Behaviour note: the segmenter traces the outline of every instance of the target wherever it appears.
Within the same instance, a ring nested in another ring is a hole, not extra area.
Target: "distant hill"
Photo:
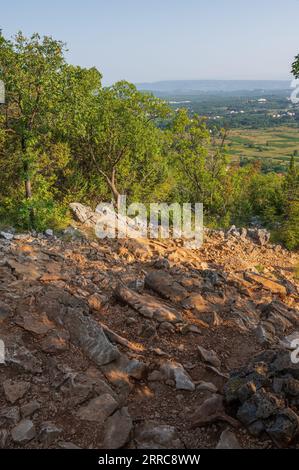
[[[284,90],[290,88],[290,81],[286,80],[172,80],[168,81],[163,81],[143,83],[137,83],[136,85],[139,90],[158,92],[169,93],[207,92],[223,92],[246,91],[263,91],[267,92],[272,90]]]

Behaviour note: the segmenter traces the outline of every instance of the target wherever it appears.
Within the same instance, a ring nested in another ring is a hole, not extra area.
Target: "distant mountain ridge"
[[[135,84],[139,90],[169,93],[182,93],[198,91],[205,92],[217,92],[221,91],[226,92],[247,90],[245,91],[263,90],[267,91],[276,90],[282,90],[289,89],[292,81],[284,80],[168,80],[164,81],[137,83]]]

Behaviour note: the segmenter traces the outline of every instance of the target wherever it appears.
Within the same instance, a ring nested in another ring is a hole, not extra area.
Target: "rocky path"
[[[298,291],[299,285],[295,275],[299,257],[256,237],[233,229],[227,234],[216,232],[207,234],[203,248],[196,250],[185,249],[181,241],[120,240],[100,241],[86,237],[77,238],[71,230],[59,239],[51,235],[3,237],[0,241],[0,338],[5,344],[5,364],[0,364],[0,447],[51,448],[148,448],[299,447],[299,364],[292,365],[287,337],[299,330]]]

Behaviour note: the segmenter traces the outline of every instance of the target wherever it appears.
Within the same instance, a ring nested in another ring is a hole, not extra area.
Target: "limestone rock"
[[[163,425],[150,421],[136,427],[135,432],[134,439],[136,443],[136,447],[139,449],[180,449],[185,448],[180,440],[178,433],[175,427],[167,425]]]
[[[39,435],[39,439],[44,445],[48,447],[49,446],[58,438],[63,431],[63,430],[55,425],[55,423],[49,422],[45,422],[43,423],[42,423]]]
[[[126,408],[122,408],[121,410],[117,411],[111,416],[107,420],[105,426],[104,433],[105,437],[102,446],[105,449],[118,449],[123,447],[129,440],[131,431],[133,426],[131,418]]]
[[[160,371],[162,375],[165,380],[174,380],[176,388],[178,390],[195,391],[195,384],[194,384],[182,365],[176,362],[166,361],[161,367]]]
[[[101,326],[94,320],[84,313],[89,311],[88,305],[82,300],[78,299],[66,292],[62,292],[53,288],[46,288],[39,299],[39,306],[47,315],[49,319],[59,325],[63,325],[67,330],[70,336],[70,341],[75,345],[81,348],[89,358],[93,360],[99,366],[109,363],[119,357],[119,350],[109,342]]]
[[[153,319],[159,322],[167,322],[176,323],[182,321],[181,314],[177,311],[165,305],[154,297],[148,294],[140,294],[120,284],[115,288],[115,293],[116,297],[129,305],[143,316],[149,319]]]
[[[97,397],[91,400],[88,404],[83,406],[75,413],[78,418],[84,421],[96,422],[101,425],[118,407],[118,403],[111,395],[107,394],[102,395]]]
[[[16,426],[12,429],[11,434],[12,438],[15,443],[26,443],[32,440],[36,435],[36,430],[34,425],[33,422],[27,419],[24,419]]]
[[[8,400],[13,404],[15,403],[27,393],[31,386],[29,382],[22,381],[18,381],[8,380],[3,383],[4,392],[7,399]]]
[[[200,354],[200,356],[203,360],[203,361],[212,365],[217,368],[220,368],[221,366],[221,362],[217,355],[215,351],[211,350],[209,350],[209,351],[204,348],[200,346],[197,346]]]
[[[224,430],[226,431],[223,431],[220,437],[219,443],[217,445],[216,449],[241,449],[240,443],[234,433],[232,432],[228,429]]]

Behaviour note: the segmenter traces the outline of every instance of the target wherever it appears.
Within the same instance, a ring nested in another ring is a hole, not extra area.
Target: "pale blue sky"
[[[7,37],[20,30],[27,34],[37,32],[50,35],[67,42],[69,50],[68,59],[71,63],[87,66],[96,65],[103,74],[105,83],[123,79],[135,82],[175,79],[289,79],[290,65],[294,57],[299,51],[299,0],[108,0],[46,0],[11,0],[0,4],[0,26]]]

